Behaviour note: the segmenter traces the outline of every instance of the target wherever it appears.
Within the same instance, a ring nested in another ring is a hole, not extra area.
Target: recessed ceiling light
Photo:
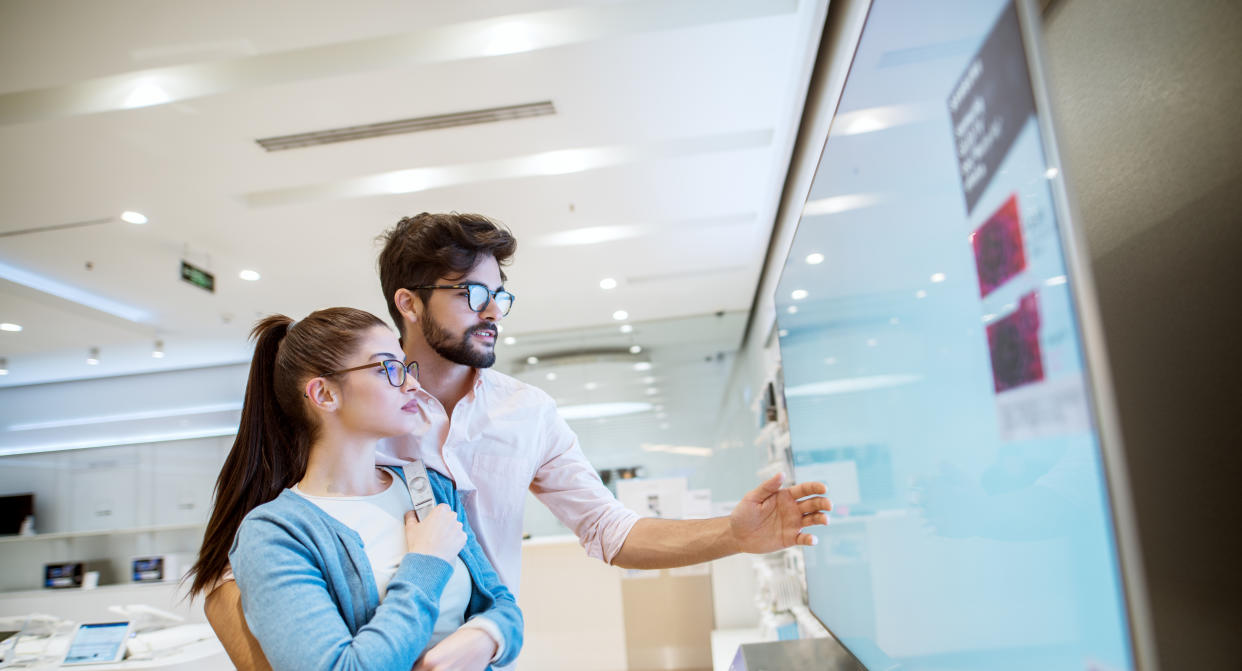
[[[630,334],[633,330],[633,326],[629,324],[625,324],[620,327],[620,332],[626,334]]]
[[[828,365],[834,365],[837,361],[836,357],[829,357],[825,358],[824,363]]]
[[[23,330],[23,327],[17,324],[13,323],[9,323],[0,323],[0,331],[15,332],[19,332]]]
[[[517,340],[514,336],[511,336],[504,338],[504,343],[507,345],[512,345],[516,344]]]
[[[538,357],[532,355],[527,357],[526,361],[528,365],[536,365],[539,361]]]
[[[552,381],[557,379],[557,374],[554,372],[548,372],[545,376],[546,380]]]
[[[656,378],[652,376],[648,376],[648,377],[643,378],[642,382],[645,384],[649,385],[653,384],[656,380]]]
[[[1057,168],[1053,167],[1049,167],[1045,173],[1045,177],[1050,180],[1054,179],[1058,176],[1059,172]]]
[[[921,299],[926,298],[927,294],[928,293],[924,290],[918,290],[915,294],[916,298]]]
[[[939,283],[945,281],[946,277],[945,273],[934,273],[929,279],[934,283]]]
[[[631,345],[628,351],[632,354],[637,354],[642,351],[642,347],[638,345]]]
[[[633,364],[633,370],[641,372],[651,370],[653,364],[644,361]]]
[[[148,223],[149,219],[141,213],[133,211],[123,211],[120,216],[122,220],[128,223],[140,225]]]
[[[243,280],[250,281],[258,281],[261,277],[259,273],[253,270],[246,269],[239,272],[239,278]]]
[[[623,310],[616,310],[612,316],[614,320],[621,321],[627,320],[629,316],[627,311]]]
[[[100,361],[100,351],[98,347],[91,347],[88,352],[88,357],[85,362],[90,365],[98,365]]]
[[[789,307],[788,305],[787,312],[790,314],[796,314],[798,311],[798,306],[794,305],[790,305]]]
[[[590,391],[594,390],[598,388],[598,383],[594,382],[588,382],[584,384],[584,389]]]
[[[616,288],[618,284],[616,279],[612,278],[605,278],[600,280],[599,285],[602,289],[606,290],[610,290]]]
[[[783,337],[781,338],[788,336],[789,333],[787,329],[780,329],[778,332],[778,337]]]
[[[644,391],[647,395],[651,396],[655,395],[659,393],[659,389],[654,387],[649,387]]]
[[[825,258],[823,254],[819,253],[812,253],[805,257],[805,261],[807,264],[814,265],[819,264],[823,262]]]
[[[878,346],[878,340],[874,338],[871,338],[866,341],[867,346],[871,347],[875,347]]]
[[[798,289],[791,292],[791,298],[794,300],[800,300],[804,299],[808,296],[808,292],[803,289]]]
[[[889,321],[890,325],[897,325],[901,322],[900,321],[898,317],[894,316]]]

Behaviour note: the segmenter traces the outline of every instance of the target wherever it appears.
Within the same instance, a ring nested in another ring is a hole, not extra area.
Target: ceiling
[[[8,361],[3,386],[236,362],[248,359],[247,330],[258,316],[278,311],[296,317],[321,307],[351,304],[387,316],[375,271],[376,237],[403,216],[425,211],[474,211],[509,225],[520,242],[507,285],[519,298],[503,336],[561,351],[549,334],[652,324],[674,318],[751,309],[826,10],[823,0],[520,1],[485,2],[154,2],[138,0],[0,2],[0,322],[21,325],[21,332],[0,331],[0,356]],[[256,139],[550,100],[556,114],[269,152]],[[212,294],[179,279],[183,259],[215,274]],[[708,328],[728,329],[739,342],[744,320],[728,319]],[[150,220],[139,226],[119,219],[127,209]],[[642,344],[640,328],[624,337],[625,344]],[[100,348],[98,365],[85,362],[91,347]],[[238,278],[242,269],[261,274],[256,282]],[[163,341],[163,358],[152,358],[154,341]]]

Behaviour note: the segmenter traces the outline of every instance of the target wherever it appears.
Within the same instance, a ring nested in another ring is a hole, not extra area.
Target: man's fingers
[[[807,514],[822,511],[828,511],[832,510],[832,505],[830,500],[824,497],[816,497],[797,502],[798,508],[803,514]]]
[[[818,526],[826,526],[829,522],[828,514],[820,512],[807,515],[804,515],[800,521],[803,527]]]
[[[826,494],[827,488],[825,484],[821,482],[806,482],[794,485],[789,488],[790,494],[796,499],[800,499],[809,496]]]
[[[754,489],[747,493],[743,498],[752,502],[761,503],[772,495],[778,492],[781,488],[785,477],[783,473],[777,473]]]

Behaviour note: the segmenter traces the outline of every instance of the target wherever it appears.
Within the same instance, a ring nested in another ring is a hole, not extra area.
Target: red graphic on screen
[[[1012,195],[992,216],[970,236],[977,266],[981,298],[985,296],[1027,267],[1016,195]]]
[[[1021,297],[1017,311],[987,326],[987,334],[992,366],[995,391],[1000,392],[1044,379],[1039,338],[1040,319],[1036,294],[1032,292]]]

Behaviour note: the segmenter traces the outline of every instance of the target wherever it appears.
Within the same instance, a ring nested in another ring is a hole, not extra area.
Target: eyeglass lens
[[[470,285],[468,289],[468,300],[470,309],[476,312],[482,312],[486,307],[489,300],[493,296],[491,291],[486,287],[482,285]],[[497,291],[494,296],[498,307],[502,315],[507,315],[512,305],[513,299],[513,295],[506,291]]]
[[[383,364],[389,383],[393,386],[400,387],[405,384],[407,373],[413,375],[416,380],[418,379],[418,366],[417,362],[410,362],[407,366],[396,360],[384,360]]]

